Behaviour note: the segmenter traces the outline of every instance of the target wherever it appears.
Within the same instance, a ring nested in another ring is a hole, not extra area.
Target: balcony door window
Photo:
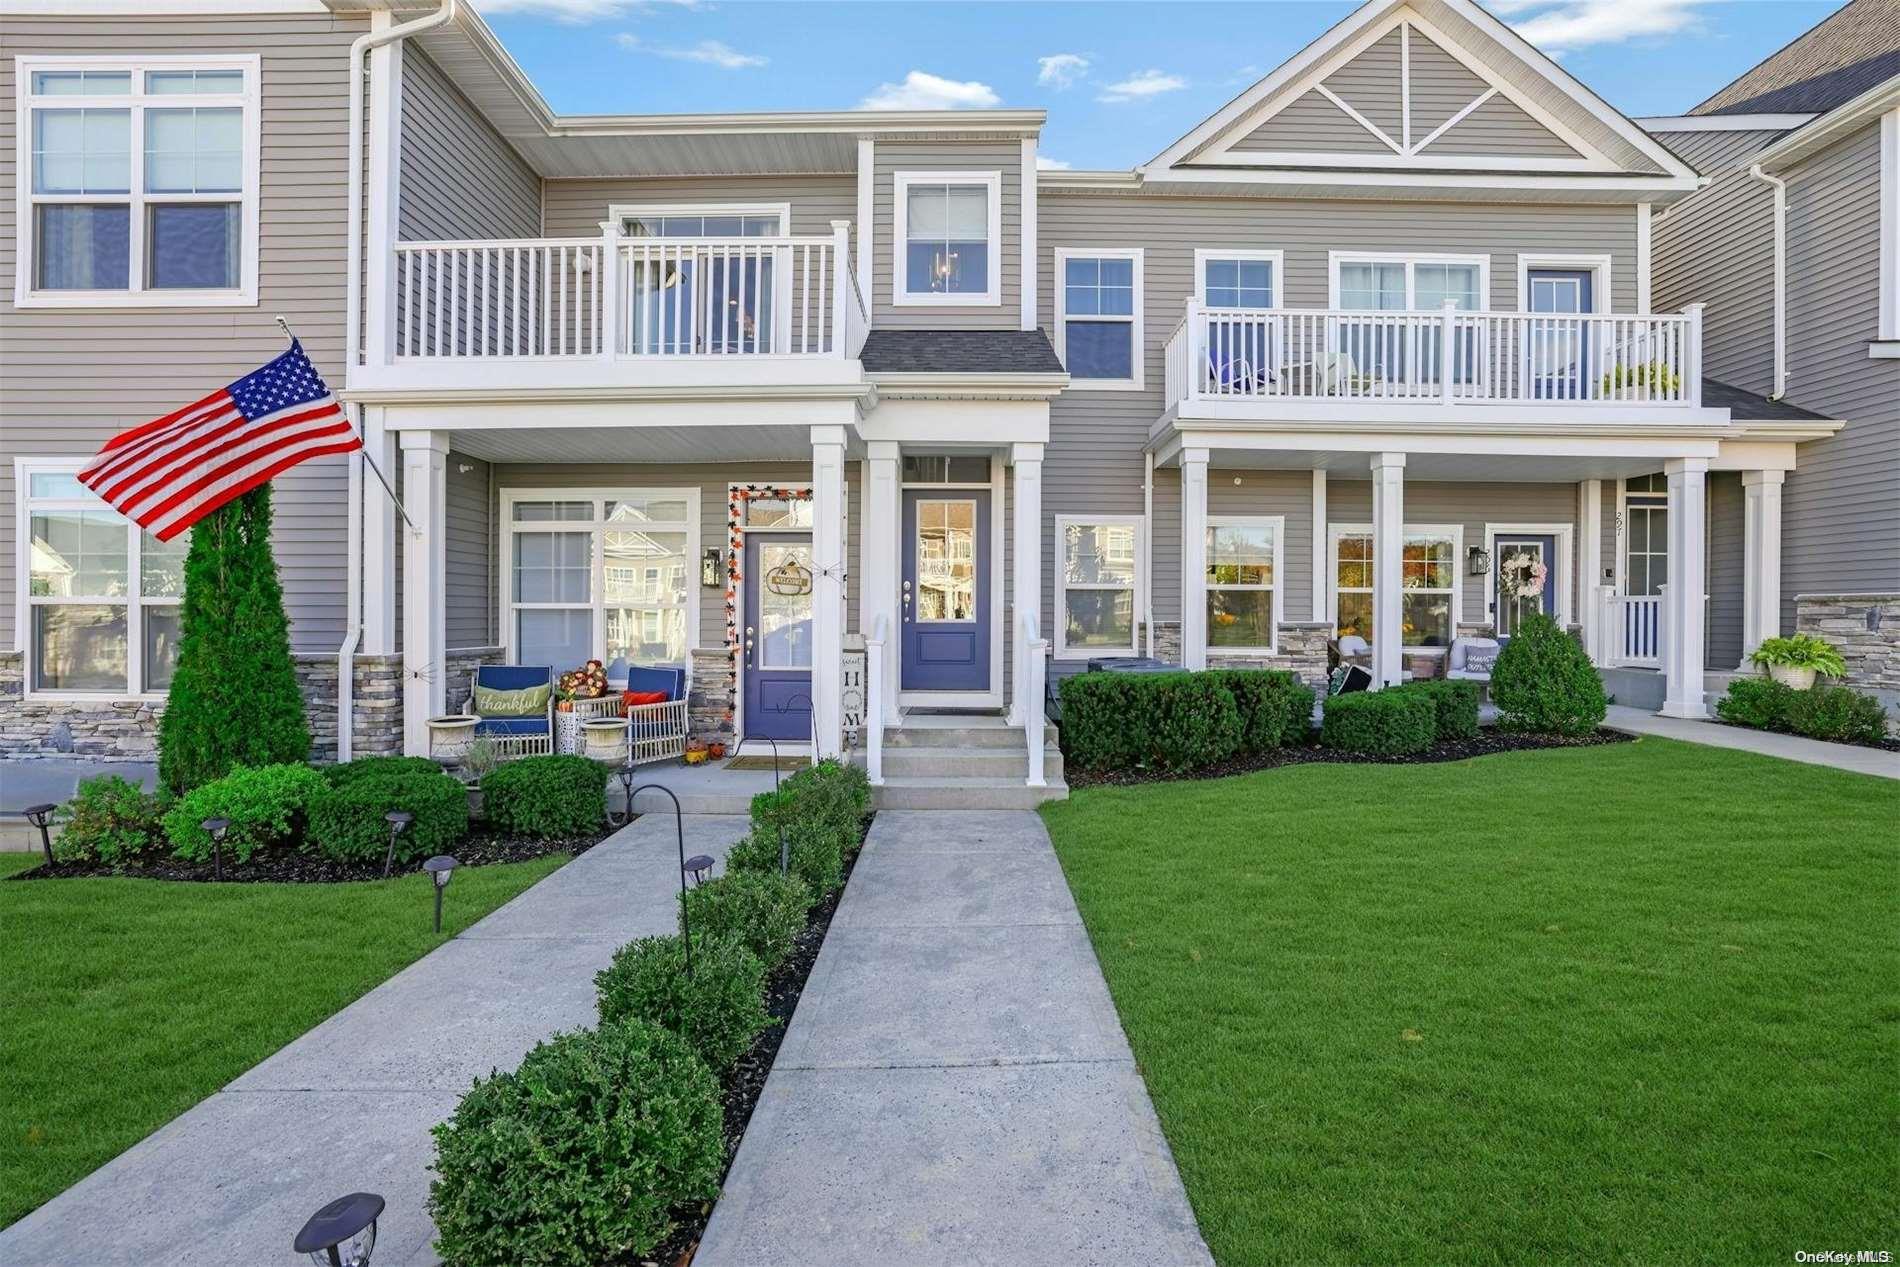
[[[790,212],[778,207],[615,208],[628,240],[628,345],[638,355],[768,353],[774,349],[776,247],[756,240],[784,237]]]
[[[1348,313],[1440,313],[1447,300],[1459,311],[1480,311],[1488,282],[1488,263],[1481,257],[1462,258],[1361,256],[1333,253],[1333,307]],[[1340,321],[1336,350],[1352,360],[1352,373],[1374,380],[1416,383],[1441,383],[1441,341],[1437,330],[1422,322],[1371,319]],[[1454,381],[1469,382],[1476,373],[1478,359],[1475,330],[1460,330],[1454,352]]]
[[[512,661],[565,671],[597,658],[605,663],[610,683],[624,682],[630,665],[684,665],[697,623],[692,568],[697,549],[697,489],[587,491],[511,491],[504,493],[507,594],[504,616]]]

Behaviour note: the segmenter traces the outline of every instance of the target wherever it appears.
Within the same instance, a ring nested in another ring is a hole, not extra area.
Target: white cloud
[[[1046,155],[1038,154],[1036,160],[1036,167],[1040,170],[1068,170],[1072,168],[1072,164],[1065,160],[1056,159]]]
[[[628,16],[649,11],[659,5],[681,8],[694,9],[701,7],[702,0],[482,0],[482,10],[487,14],[514,13],[544,16],[566,23],[585,23]]]
[[[1520,35],[1544,51],[1553,54],[1586,46],[1622,43],[1632,39],[1680,34],[1700,30],[1703,24],[1695,9],[1708,0],[1501,0],[1490,7],[1511,21]]]
[[[726,69],[754,68],[766,65],[769,59],[765,56],[742,53],[717,40],[705,40],[689,48],[663,49],[657,50],[660,56],[675,59],[709,64]]]
[[[1085,76],[1090,65],[1089,59],[1080,55],[1071,53],[1059,53],[1038,58],[1038,84],[1061,90],[1068,89]]]
[[[989,85],[976,81],[956,81],[918,70],[910,70],[901,83],[883,83],[862,101],[858,108],[868,110],[935,110],[992,108],[1001,104],[1001,99]]]
[[[1107,103],[1121,103],[1144,100],[1184,88],[1188,82],[1183,78],[1154,69],[1148,69],[1136,73],[1121,81],[1107,86],[1096,100]]]

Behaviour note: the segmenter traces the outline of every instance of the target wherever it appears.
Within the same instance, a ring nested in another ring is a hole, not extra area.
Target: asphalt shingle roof
[[[1729,409],[1733,421],[1779,421],[1828,420],[1825,416],[1782,401],[1771,401],[1764,397],[1712,379],[1704,378],[1702,402],[1705,407]]]
[[[1694,115],[1750,113],[1826,113],[1900,74],[1900,0],[1854,0],[1691,110]]]
[[[1064,370],[1042,330],[873,330],[868,336],[860,356],[867,373],[929,373],[1010,374],[1033,373],[1061,374]]]

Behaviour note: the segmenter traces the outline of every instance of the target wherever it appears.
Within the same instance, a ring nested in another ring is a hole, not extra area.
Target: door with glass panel
[[[809,534],[747,532],[744,551],[743,726],[745,737],[781,740],[810,740],[811,734],[814,596],[816,592],[812,542]]]
[[[1444,366],[1444,341],[1440,324],[1396,314],[1441,314],[1447,301],[1463,313],[1481,308],[1481,269],[1477,263],[1410,261],[1346,260],[1339,263],[1338,304],[1349,315],[1338,322],[1337,351],[1345,358],[1332,379],[1349,378],[1358,389],[1376,392],[1379,387],[1437,388],[1449,372],[1454,383],[1472,382],[1478,371],[1480,355],[1475,328],[1461,324],[1453,332],[1451,367]],[[1392,313],[1391,319],[1361,314]]]
[[[1496,537],[1493,548],[1496,631],[1500,640],[1506,640],[1515,634],[1527,618],[1535,614],[1553,615],[1555,608],[1557,550],[1555,537],[1551,535],[1514,535]],[[1507,589],[1516,589],[1518,593],[1507,593]]]
[[[904,493],[903,560],[900,602],[901,615],[900,686],[907,691],[987,691],[990,687],[989,491],[974,489],[909,489]]]
[[[1535,269],[1526,274],[1531,313],[1547,314],[1547,319],[1530,323],[1528,352],[1533,396],[1540,399],[1580,399],[1585,393],[1584,368],[1588,359],[1587,333],[1581,316],[1594,310],[1592,271]]]
[[[634,354],[663,355],[757,353],[775,350],[775,248],[750,239],[775,238],[785,231],[778,214],[635,214],[625,221],[628,249],[629,347]]]

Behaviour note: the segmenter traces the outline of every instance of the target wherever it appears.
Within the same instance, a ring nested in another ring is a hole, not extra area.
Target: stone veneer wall
[[[736,668],[731,651],[723,647],[696,648],[691,651],[691,678],[688,700],[688,733],[690,737],[709,742],[722,742],[731,747],[735,742],[734,713],[736,681]]]
[[[1323,691],[1327,677],[1327,645],[1334,627],[1328,622],[1283,622],[1277,625],[1278,654],[1271,656],[1224,655],[1211,651],[1207,660],[1210,668],[1270,668],[1291,671],[1302,681]],[[1154,627],[1155,658],[1174,665],[1181,662],[1180,623],[1156,621]]]
[[[498,665],[504,663],[505,649],[499,646],[453,648],[444,652],[445,677],[444,708],[447,713],[461,713],[471,698],[475,667],[482,665]],[[401,716],[399,706],[395,724],[400,745]]]
[[[1822,637],[1839,649],[1848,669],[1843,684],[1890,698],[1900,694],[1900,594],[1864,594],[1798,595],[1795,599],[1797,632]]]

